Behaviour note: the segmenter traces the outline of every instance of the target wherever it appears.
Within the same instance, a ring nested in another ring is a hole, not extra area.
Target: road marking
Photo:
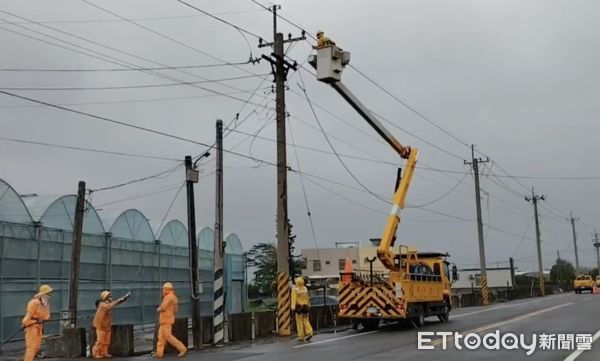
[[[585,350],[576,350],[566,358],[565,357],[564,361],[573,361],[577,359]],[[599,337],[600,339],[600,331],[599,331],[593,336],[592,343],[593,344]]]
[[[376,331],[372,331],[355,334],[324,340],[307,343],[299,345],[292,347],[295,349],[312,346],[337,341],[351,338],[361,336],[375,333],[380,331],[374,330]]]
[[[540,310],[527,314],[510,319],[503,321],[490,324],[473,329],[461,332],[458,334],[462,335],[484,331],[493,328],[498,328],[505,325],[517,322],[537,316],[541,314],[545,313],[561,308],[575,304],[571,302],[567,303]],[[439,339],[432,342],[431,345],[438,345],[443,342],[443,339]],[[454,336],[450,336],[445,339],[448,341],[454,340]]]
[[[541,302],[541,301],[545,300],[540,298],[535,300],[517,303],[487,308],[485,309],[471,312],[460,314],[455,315],[451,315],[451,318],[454,319],[481,313],[493,311],[501,309],[517,307],[523,305]]]

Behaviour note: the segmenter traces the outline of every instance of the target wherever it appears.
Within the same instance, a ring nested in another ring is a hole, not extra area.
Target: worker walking
[[[300,341],[309,341],[313,336],[313,330],[309,320],[310,300],[309,302],[308,291],[302,277],[298,277],[295,281],[295,286],[292,290],[291,309],[295,314],[295,318],[298,337]]]
[[[110,291],[101,291],[99,302],[97,302],[97,310],[93,320],[93,325],[96,331],[96,341],[92,349],[92,357],[96,359],[108,358],[112,357],[109,353],[109,349],[111,342],[111,337],[112,335],[111,330],[113,318],[112,315],[112,311],[114,307],[126,301],[129,297],[131,293],[128,293],[124,296],[112,302],[112,295]]]
[[[173,286],[169,281],[163,285],[163,297],[161,305],[157,308],[157,312],[159,312],[159,326],[155,357],[160,358],[164,357],[164,350],[167,342],[179,351],[178,357],[182,357],[186,355],[187,349],[184,344],[172,335],[172,327],[175,322],[175,316],[178,310],[178,299],[175,294]]]
[[[22,324],[25,334],[25,340],[26,348],[23,361],[33,361],[41,346],[43,331],[43,322],[50,320],[50,307],[49,302],[50,296],[53,290],[49,285],[43,285],[39,288],[39,292],[28,302],[25,316],[22,320]]]
[[[333,41],[329,38],[325,36],[323,31],[319,30],[316,34],[317,40],[317,45],[312,48],[317,49],[329,46],[336,45],[334,41]]]

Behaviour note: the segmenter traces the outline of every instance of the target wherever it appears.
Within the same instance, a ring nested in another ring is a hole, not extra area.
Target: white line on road
[[[576,350],[566,358],[565,357],[564,361],[573,361],[577,359],[585,350]],[[592,343],[593,344],[599,337],[600,339],[600,331],[599,331],[593,336]]]
[[[571,302],[562,304],[548,308],[543,309],[507,320],[494,323],[482,326],[472,329],[465,331],[460,332],[461,335],[465,335],[471,333],[476,333],[488,330],[494,328],[498,328],[505,325],[525,320],[539,315],[545,313],[561,308],[575,304]],[[432,345],[436,345],[442,343],[444,339],[440,339],[433,342],[432,341]],[[451,340],[455,338],[451,336],[446,339]]]
[[[541,298],[535,300],[510,304],[499,306],[486,308],[486,309],[459,314],[455,315],[451,315],[451,318],[454,319],[473,315],[502,309],[518,307],[524,305],[528,304],[537,303],[542,301],[545,300]]]
[[[324,340],[307,343],[299,345],[292,347],[295,349],[311,346],[327,343],[341,340],[356,337],[370,334],[375,333],[380,331],[375,330],[377,331],[372,331],[355,334]]]

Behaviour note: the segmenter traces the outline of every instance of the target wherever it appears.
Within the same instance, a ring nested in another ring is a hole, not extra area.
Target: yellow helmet
[[[111,297],[111,292],[106,290],[101,292],[100,297],[101,301],[105,301],[109,298]]]
[[[295,279],[295,283],[297,287],[303,287],[305,283],[303,278],[302,277],[298,277]]]
[[[49,285],[43,284],[45,285],[41,285],[39,289],[39,294],[45,295],[49,295],[53,290]]]
[[[163,289],[166,290],[173,290],[174,288],[171,282],[166,282],[165,284],[164,282]]]
[[[318,36],[324,33],[323,32],[322,30],[318,30],[316,34],[316,36]]]

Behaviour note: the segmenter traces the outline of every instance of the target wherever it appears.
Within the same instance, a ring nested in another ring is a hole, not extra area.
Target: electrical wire
[[[158,231],[162,230],[163,225],[171,210],[181,191],[186,184],[185,180],[179,187],[172,200],[163,217],[162,218],[160,225],[157,230]]]
[[[121,22],[124,20],[116,19],[83,19],[81,20],[57,20],[39,21],[39,23],[46,24],[74,24],[97,23],[108,23]],[[132,18],[132,20],[139,21],[152,21],[175,20],[187,19],[203,17],[206,15],[181,15],[179,16],[146,17]],[[253,13],[262,12],[262,10],[241,10],[239,11],[231,11],[214,13],[214,15],[225,15],[246,14]],[[16,23],[30,23],[23,20],[23,22],[13,22]]]
[[[115,155],[129,157],[148,159],[168,161],[177,162],[181,162],[180,159],[157,156],[153,156],[140,154],[112,151],[105,150],[99,149],[57,144],[28,140],[4,137],[0,137],[0,141],[4,141],[20,143],[36,145],[56,148],[73,150],[89,152],[95,153]]]
[[[130,89],[153,88],[169,87],[187,85],[191,85],[211,83],[219,83],[229,81],[239,80],[265,76],[269,74],[259,74],[255,75],[248,75],[216,79],[198,81],[188,82],[182,82],[162,84],[152,84],[130,85],[110,86],[88,87],[0,87],[1,90],[24,91],[75,91],[98,90],[107,90]]]
[[[178,2],[184,5],[204,14],[214,19],[234,28],[235,29],[244,33],[252,36],[258,39],[261,39],[261,37],[252,32],[249,31],[236,25],[221,18],[208,12],[188,3],[182,0],[175,0]],[[82,1],[89,2],[85,0],[84,0]]]
[[[259,63],[262,59],[257,59],[255,60],[251,59],[243,62],[233,62],[214,64],[206,64],[184,65],[172,66],[150,67],[128,68],[80,68],[82,69],[68,68],[0,68],[0,71],[7,72],[50,72],[69,73],[92,72],[119,72],[142,71],[170,70],[185,69],[198,69],[222,67],[240,65],[254,64]]]
[[[102,187],[95,189],[91,189],[90,192],[98,192],[102,191],[111,190],[124,187],[129,185],[138,183],[143,182],[147,180],[158,178],[164,178],[169,175],[173,173],[178,169],[184,166],[182,163],[172,168],[162,171],[158,173],[147,176],[140,178],[135,179],[125,182],[114,185]]]
[[[335,154],[338,160],[346,171],[354,180],[358,184],[366,191],[373,196],[387,204],[389,204],[389,201],[373,192],[363,183],[356,177],[336,151],[335,148],[331,142],[322,126],[317,114],[306,91],[305,87],[300,87],[304,93],[307,101],[310,107],[311,111],[325,138],[331,149]],[[299,74],[301,82],[304,86],[303,76]]]
[[[406,207],[409,208],[420,208],[436,203],[440,201],[453,192],[466,178],[468,174],[465,174],[462,179],[458,180],[460,181],[454,185],[450,190],[438,197],[433,199],[433,200],[417,205],[410,205]]]

